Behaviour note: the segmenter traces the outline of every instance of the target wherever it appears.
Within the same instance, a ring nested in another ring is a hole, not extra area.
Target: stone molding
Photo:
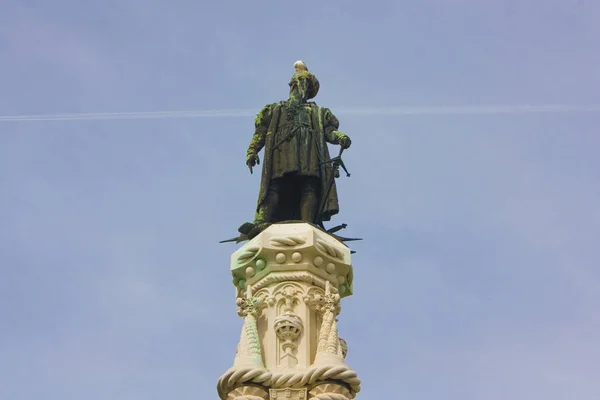
[[[237,289],[237,296],[244,290],[247,284],[251,285],[257,290],[269,284],[270,280],[289,281],[297,280],[310,282],[324,289],[325,281],[329,281],[342,298],[351,295],[353,290],[352,283],[353,279],[350,249],[332,236],[306,223],[292,223],[288,224],[274,224],[233,253],[231,260],[231,270],[233,282]],[[265,283],[261,281],[270,276]]]

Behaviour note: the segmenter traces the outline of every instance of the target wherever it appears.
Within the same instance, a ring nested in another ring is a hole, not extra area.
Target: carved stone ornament
[[[257,386],[240,386],[228,393],[227,400],[267,400],[269,395],[266,390]]]
[[[285,224],[274,224],[243,246],[232,255],[231,264],[232,280],[238,291],[238,295],[250,284],[258,291],[275,280],[279,282],[292,281],[304,281],[313,282],[318,286],[324,289],[325,281],[329,281],[342,298],[352,294],[353,276],[351,262],[351,250],[341,242],[325,232],[305,223],[287,223]]]
[[[279,287],[274,292],[267,300],[273,305],[277,304],[281,304],[283,312],[293,312],[300,300],[300,297],[303,291],[301,287],[293,283],[289,283]]]
[[[301,335],[303,328],[303,324],[301,318],[292,312],[286,312],[275,319],[274,326],[277,336],[281,343],[281,348],[283,353],[279,358],[280,363],[288,367],[295,367],[297,364],[297,358],[295,355],[297,348],[297,340]]]
[[[299,338],[303,328],[303,324],[301,318],[295,314],[291,312],[287,312],[277,317],[274,323],[274,327],[277,334],[280,339],[284,341],[289,342],[294,341]]]
[[[319,290],[315,290],[311,291],[304,297],[304,301],[312,308],[318,312],[322,314],[328,311],[332,313],[334,316],[339,314],[341,310],[341,306],[340,301],[341,297],[338,293],[332,292],[329,282],[326,282],[326,288],[325,292]]]
[[[348,345],[338,336],[337,319],[341,309],[341,299],[352,294],[353,275],[349,249],[333,237],[309,224],[303,223],[272,224],[231,256],[231,271],[236,291],[236,302],[243,324],[237,353],[232,367],[219,378],[217,388],[220,400],[352,400],[360,390],[361,383],[356,372],[344,363]]]
[[[269,393],[270,395],[270,400],[307,400],[307,388],[296,389],[298,388],[286,388],[284,389],[270,389]]]
[[[256,316],[261,308],[265,306],[262,299],[257,297],[243,298],[240,297],[236,299],[236,303],[238,307],[237,311],[239,316],[243,317],[249,315]]]
[[[333,383],[325,383],[327,384],[322,384],[315,387],[309,392],[309,400],[348,400],[352,398],[350,391],[344,386],[339,384]]]

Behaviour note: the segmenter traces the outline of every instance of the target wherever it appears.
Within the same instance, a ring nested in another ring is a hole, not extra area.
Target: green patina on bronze
[[[287,221],[302,221],[316,224],[322,227],[322,222],[330,220],[332,216],[340,212],[335,181],[336,166],[332,164],[327,144],[339,145],[344,149],[350,147],[351,142],[348,136],[339,131],[339,121],[330,109],[308,101],[318,93],[320,85],[316,77],[308,71],[305,65],[299,65],[289,82],[289,98],[285,101],[265,105],[258,113],[254,121],[255,129],[246,154],[246,163],[252,172],[256,165],[262,164],[261,180],[254,222],[242,224],[239,230],[242,235],[251,238],[272,223]],[[261,150],[265,150],[262,159],[258,155]]]
[[[313,177],[319,180],[319,193],[325,193],[327,180],[331,167],[321,164],[331,158],[326,143],[338,144],[348,136],[338,131],[339,123],[336,117],[329,109],[310,103],[303,105],[304,110],[294,110],[286,101],[281,103],[267,106],[268,110],[263,109],[256,125],[256,130],[247,152],[247,160],[253,160],[264,147],[262,178],[255,219],[255,223],[264,222],[275,222],[279,220],[302,219],[300,215],[293,215],[289,210],[278,214],[287,214],[287,216],[275,217],[269,220],[265,215],[268,211],[264,204],[272,179],[283,179],[295,177]],[[339,212],[338,205],[337,192],[334,183],[327,200],[325,209],[317,217],[319,221],[328,221],[331,216]],[[280,202],[279,205],[283,210],[287,205]],[[295,114],[288,113],[291,109]],[[305,222],[316,222],[313,220]]]

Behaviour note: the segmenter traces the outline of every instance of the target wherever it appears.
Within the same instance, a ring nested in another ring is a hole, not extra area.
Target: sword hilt
[[[320,163],[323,164],[327,164],[331,163],[332,164],[333,172],[335,178],[339,178],[339,167],[341,166],[344,171],[345,172],[347,177],[350,177],[351,175],[348,171],[342,159],[341,160],[341,156],[344,150],[344,148],[340,148],[340,152],[339,152],[338,156],[335,157],[323,162]]]

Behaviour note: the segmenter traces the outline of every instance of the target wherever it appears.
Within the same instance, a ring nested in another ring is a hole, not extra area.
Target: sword
[[[350,177],[350,174],[347,169],[341,157],[341,156],[345,148],[341,147],[338,156],[322,162],[319,164],[322,165],[331,163],[333,169],[328,188],[323,198],[322,199],[318,216],[318,217],[322,226],[322,222],[321,218],[323,214],[327,200],[335,181],[335,178],[339,178],[339,167],[341,166],[345,172],[347,177]]]
[[[341,157],[342,154],[344,150],[344,148],[340,148],[340,152],[339,152],[338,156],[335,157],[329,160],[322,162],[321,165],[329,163],[332,163],[333,165],[335,176],[336,178],[339,177],[339,167],[341,166],[344,171],[345,172],[347,177],[350,177],[351,175],[348,171]]]

